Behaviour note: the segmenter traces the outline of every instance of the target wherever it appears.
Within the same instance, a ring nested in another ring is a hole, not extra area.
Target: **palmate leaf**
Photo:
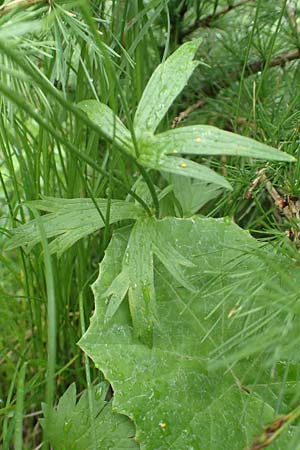
[[[51,212],[41,217],[47,238],[57,237],[49,244],[50,253],[55,253],[59,256],[76,242],[80,239],[104,227],[104,223],[103,219],[106,215],[107,199],[94,199],[102,215],[102,217],[91,199],[86,198],[70,199],[63,199],[48,197],[44,197],[44,199],[30,202],[27,204],[37,209]],[[13,237],[7,241],[5,249],[9,250],[21,246],[29,247],[30,248],[40,242],[41,238],[37,221],[32,220],[26,224],[21,226],[13,231]],[[123,220],[136,219],[144,214],[143,209],[138,205],[120,200],[111,200],[109,220],[110,224]]]
[[[92,397],[94,404],[94,417],[91,417],[87,391],[82,395],[76,404],[76,388],[74,383],[69,387],[59,401],[57,408],[52,411],[50,419],[47,423],[45,430],[46,436],[54,450],[110,450],[139,449],[138,445],[134,440],[135,431],[132,422],[126,417],[122,415],[113,413],[111,402],[105,401],[105,397],[108,390],[108,384],[104,382],[92,388]],[[45,425],[45,419],[41,419],[41,423],[44,428]]]
[[[201,180],[208,183],[213,183],[227,189],[232,188],[225,178],[217,174],[207,167],[192,161],[174,157],[175,154],[222,155],[245,156],[255,158],[294,162],[293,157],[252,139],[221,130],[211,126],[203,125],[188,126],[168,131],[154,135],[157,127],[165,115],[174,100],[186,84],[198,62],[193,60],[200,42],[196,39],[181,46],[164,62],[159,65],[152,75],[145,89],[135,114],[134,121],[134,131],[139,152],[138,162],[145,167]],[[86,100],[77,105],[86,112],[90,119],[101,128],[103,134],[110,142],[114,142],[118,147],[134,155],[134,147],[130,133],[110,108],[103,104],[94,100]]]
[[[268,264],[268,255],[272,254],[271,249],[264,248],[245,232],[229,221],[210,219],[179,219],[169,218],[156,222],[156,228],[163,240],[179,250],[181,255],[194,264],[184,266],[185,277],[193,282],[196,292],[185,289],[159,261],[155,261],[155,281],[156,305],[158,321],[154,323],[152,347],[145,345],[136,337],[133,329],[128,302],[124,301],[109,323],[105,323],[106,305],[105,293],[117,274],[121,272],[128,239],[128,230],[120,231],[114,235],[100,266],[100,275],[93,287],[96,304],[96,310],[89,329],[80,341],[80,345],[112,384],[115,396],[114,405],[115,410],[130,417],[136,424],[137,438],[142,450],[192,449],[197,450],[242,450],[249,448],[254,438],[261,430],[264,424],[272,422],[274,415],[273,406],[264,401],[262,388],[256,393],[256,385],[260,384],[260,373],[250,360],[237,362],[229,368],[223,358],[223,367],[215,371],[208,371],[211,354],[244,329],[259,322],[263,313],[267,318],[271,286],[281,283]],[[269,449],[284,450],[288,448],[287,435],[283,434]],[[246,321],[233,312],[238,308],[250,312]],[[260,325],[255,331],[259,343]],[[273,396],[277,405],[275,392]]]

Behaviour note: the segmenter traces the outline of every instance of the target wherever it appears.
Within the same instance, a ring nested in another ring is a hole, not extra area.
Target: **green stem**
[[[91,380],[91,376],[89,362],[87,355],[84,352],[84,361],[86,377],[88,397],[89,408],[90,414],[91,419],[92,429],[94,429],[93,423],[95,418],[94,407],[93,388]],[[80,317],[81,333],[83,336],[86,330],[85,325],[84,309],[83,300],[83,292],[82,290],[79,294],[79,307]],[[96,445],[95,436],[93,433],[94,439],[93,437],[93,442],[94,450],[96,450]]]
[[[24,402],[25,392],[24,387],[25,381],[26,367],[27,363],[24,363],[21,368],[18,378],[17,392],[16,397],[16,406],[14,416],[15,425],[14,434],[14,450],[22,450],[23,446],[22,444],[23,440],[23,418]]]
[[[41,237],[41,241],[43,250],[43,256],[45,268],[45,273],[47,296],[47,348],[48,356],[47,361],[46,384],[46,399],[45,422],[45,430],[47,431],[49,420],[50,422],[55,392],[55,377],[57,337],[56,312],[56,304],[55,291],[54,278],[52,266],[52,262],[45,230],[40,216],[36,210],[32,207],[32,211],[37,223]],[[47,439],[44,439],[44,449],[48,449],[48,444]]]

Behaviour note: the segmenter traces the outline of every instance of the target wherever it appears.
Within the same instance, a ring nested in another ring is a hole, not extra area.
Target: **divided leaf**
[[[197,179],[207,183],[212,183],[227,189],[232,189],[227,180],[207,167],[185,159],[167,156],[177,154],[214,155],[230,155],[293,162],[295,158],[285,153],[249,138],[218,129],[212,126],[202,125],[189,126],[171,130],[155,135],[154,134],[159,124],[175,99],[184,87],[198,63],[193,60],[201,41],[197,39],[182,45],[164,62],[159,65],[153,73],[144,91],[136,111],[134,119],[134,126],[139,152],[139,163],[143,166],[150,168]],[[101,129],[103,134],[110,142],[114,142],[117,146],[135,156],[134,147],[130,133],[120,120],[108,106],[94,100],[80,102],[79,107],[88,114],[89,118]]]
[[[96,207],[92,199],[85,198],[71,199],[61,199],[49,197],[43,199],[27,203],[40,210],[51,212],[41,217],[47,238],[51,238],[57,236],[49,245],[51,253],[57,253],[58,257],[80,239],[104,227],[104,217],[106,217],[107,199],[95,199],[98,209]],[[38,225],[36,219],[31,221],[13,230],[13,237],[6,243],[6,249],[9,250],[21,246],[27,246],[30,248],[40,242],[41,238]],[[111,224],[122,220],[135,219],[143,215],[143,210],[139,205],[119,200],[111,200],[109,222]]]
[[[274,418],[273,406],[277,405],[276,394],[268,397],[275,399],[274,405],[270,405],[263,399],[264,391],[260,388],[256,393],[256,385],[260,384],[262,370],[258,370],[251,359],[239,361],[229,367],[221,346],[237,337],[242,346],[250,331],[259,340],[267,319],[274,320],[274,327],[282,322],[267,311],[273,304],[269,302],[271,289],[282,282],[274,277],[268,261],[272,254],[271,248],[264,248],[246,233],[228,220],[198,219],[180,219],[170,218],[158,221],[153,226],[160,236],[159,249],[167,242],[180,253],[181,257],[193,263],[182,266],[185,278],[191,281],[196,289],[194,292],[185,288],[159,260],[155,259],[155,275],[154,280],[156,301],[157,321],[153,322],[152,347],[145,345],[136,338],[130,315],[130,305],[124,300],[108,324],[105,320],[106,309],[105,295],[117,274],[121,272],[128,241],[128,230],[120,231],[114,235],[100,266],[100,275],[93,287],[96,303],[96,310],[89,329],[80,341],[80,345],[112,384],[114,391],[114,407],[118,412],[128,415],[136,423],[137,437],[142,450],[194,449],[237,450],[248,448],[266,423],[270,423]],[[217,371],[209,371],[211,354],[219,355],[223,362]],[[285,433],[270,449],[286,450],[287,444]]]
[[[93,416],[91,416],[87,391],[82,395],[76,404],[76,388],[74,383],[69,387],[60,399],[56,409],[52,411],[45,430],[46,435],[54,450],[110,450],[139,449],[138,445],[134,440],[135,429],[132,423],[127,417],[113,412],[111,402],[105,401],[105,397],[108,390],[108,384],[104,382],[92,388],[93,412]],[[45,419],[39,420],[44,428],[45,426]]]

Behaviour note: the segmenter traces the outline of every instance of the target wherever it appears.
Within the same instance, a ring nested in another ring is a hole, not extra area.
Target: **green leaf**
[[[203,182],[212,183],[226,188],[227,189],[232,190],[230,183],[222,176],[218,174],[205,165],[201,165],[191,160],[184,159],[177,156],[168,156],[163,148],[156,147],[148,144],[150,142],[147,138],[140,142],[140,148],[141,152],[139,157],[139,161],[143,166],[158,170],[201,180]]]
[[[232,190],[230,183],[222,176],[218,174],[206,166],[197,163],[191,160],[187,160],[182,158],[176,157],[165,157],[162,161],[159,166],[152,167],[166,172],[197,179],[201,180],[203,182],[212,183],[216,185],[221,186],[227,189]]]
[[[127,151],[132,154],[134,154],[133,143],[132,145],[131,135],[129,131],[123,124],[121,121],[108,106],[102,103],[95,100],[86,100],[79,103],[78,106],[81,109],[88,115],[89,119],[100,127],[104,136],[108,139],[109,142],[113,143],[122,149]]]
[[[153,250],[155,254],[159,259],[165,267],[178,283],[190,291],[196,291],[191,281],[186,278],[183,269],[185,267],[193,267],[194,264],[189,260],[181,255],[169,242],[164,236],[160,234],[156,227],[153,227],[153,238],[152,236],[153,244]]]
[[[115,314],[126,295],[128,291],[129,287],[129,277],[127,272],[124,268],[113,281],[111,285],[105,293],[104,295],[106,296],[108,305],[105,316],[105,321],[108,322]]]
[[[154,284],[153,254],[155,254],[174,278],[180,286],[183,286],[190,291],[196,291],[190,280],[186,279],[183,268],[193,266],[193,263],[183,256],[171,245],[160,234],[156,227],[156,221],[152,218],[144,218],[136,221],[128,239],[128,244],[124,252],[122,263],[119,268],[116,276],[111,282],[108,288],[103,294],[107,308],[105,314],[105,323],[109,322],[116,313],[124,299],[128,290],[129,307],[135,336],[148,346],[152,346],[153,328],[157,320],[156,304]],[[102,271],[102,265],[100,265],[100,271]]]
[[[134,440],[135,429],[133,425],[128,418],[122,415],[113,413],[111,402],[104,401],[108,388],[108,384],[104,382],[92,388],[92,395],[94,411],[93,417],[91,415],[89,405],[87,391],[83,394],[76,404],[76,388],[74,383],[69,387],[59,401],[57,408],[52,411],[50,419],[47,423],[46,436],[54,450],[101,450],[105,449],[110,450],[137,449],[140,447]],[[45,423],[45,419],[39,420],[44,428]]]
[[[144,91],[135,114],[134,122],[134,126],[137,136],[144,133],[154,133],[157,127],[165,115],[175,99],[183,89],[195,68],[199,63],[193,59],[201,41],[197,38],[196,40],[188,42],[179,47],[167,60],[158,66],[152,75]]]
[[[96,310],[89,329],[80,341],[80,345],[112,384],[115,393],[114,408],[133,419],[136,425],[137,437],[142,450],[154,450],[185,449],[242,450],[249,447],[255,437],[266,423],[270,423],[274,417],[274,410],[255,390],[260,381],[260,371],[253,367],[253,360],[242,360],[229,367],[222,352],[222,345],[240,334],[241,344],[247,335],[247,330],[255,327],[257,341],[266,324],[260,321],[268,316],[270,286],[275,287],[278,276],[273,274],[267,258],[272,249],[264,248],[248,234],[226,219],[180,219],[170,218],[158,221],[153,225],[164,241],[179,251],[182,256],[193,263],[183,267],[185,275],[197,288],[197,292],[191,292],[174,280],[173,276],[157,259],[155,263],[155,283],[156,305],[158,321],[153,323],[153,338],[152,347],[146,346],[136,339],[132,325],[128,302],[124,301],[108,325],[105,321],[106,308],[105,294],[117,273],[121,272],[128,239],[128,229],[115,234],[102,261],[99,277],[93,287],[96,303]],[[216,371],[208,371],[212,352],[223,355],[223,366]],[[284,434],[271,449],[283,450],[287,448],[287,438]],[[246,320],[233,312],[238,309],[249,313]],[[136,263],[140,263],[141,256],[137,256]]]
[[[52,253],[57,253],[58,257],[80,239],[104,227],[105,224],[103,219],[106,215],[107,199],[94,199],[102,215],[102,217],[91,199],[86,198],[70,199],[59,199],[50,197],[46,197],[42,200],[34,201],[27,203],[40,210],[50,211],[50,213],[41,217],[47,238],[57,237],[50,243],[49,248]],[[36,220],[32,220],[13,231],[13,237],[6,244],[6,251],[21,246],[27,246],[30,248],[40,242],[41,238],[37,222]],[[109,222],[109,224],[124,220],[135,219],[143,215],[143,210],[139,205],[119,200],[111,200]]]
[[[152,338],[153,328],[156,318],[156,306],[154,286],[153,257],[153,253],[151,238],[152,219],[143,219],[136,222],[131,232],[127,248],[125,252],[125,266],[128,266],[129,282],[129,304],[135,335],[148,345],[152,346]]]
[[[185,177],[178,175],[166,174],[166,178],[171,186],[175,196],[179,202],[182,209],[183,215],[188,217],[191,216],[197,212],[207,203],[221,194],[222,190],[219,186],[213,184],[209,184],[201,181]]]
[[[219,129],[213,126],[201,125],[193,125],[167,131],[148,138],[143,145],[147,145],[149,152],[156,152],[164,154],[176,154],[217,155],[224,155],[243,156],[269,160],[286,161],[291,162],[296,161],[294,157],[250,138]]]

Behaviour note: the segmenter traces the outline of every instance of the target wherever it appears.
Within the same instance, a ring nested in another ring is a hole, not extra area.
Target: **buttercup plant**
[[[134,116],[130,131],[107,105],[95,100],[83,100],[78,106],[101,131],[103,137],[112,144],[112,151],[119,149],[124,158],[128,157],[136,162],[150,189],[153,202],[150,208],[149,193],[141,193],[142,203],[113,199],[67,199],[46,197],[29,203],[33,208],[49,213],[16,229],[6,248],[30,247],[41,241],[40,226],[44,228],[45,236],[53,239],[49,245],[50,252],[60,256],[80,239],[105,226],[105,217],[111,225],[128,220],[135,223],[115,231],[100,267],[99,276],[93,287],[97,307],[90,327],[79,344],[104,374],[114,389],[113,410],[130,418],[136,426],[136,441],[127,448],[135,448],[137,442],[141,449],[204,449],[209,441],[215,450],[239,450],[250,443],[260,424],[272,421],[274,408],[262,394],[255,392],[250,396],[243,386],[252,382],[256,375],[252,360],[247,363],[240,357],[233,368],[229,364],[230,343],[234,341],[234,350],[240,350],[239,336],[252,337],[252,328],[263,339],[265,322],[260,321],[259,311],[266,307],[264,299],[270,289],[272,266],[276,258],[271,248],[265,248],[228,219],[162,217],[157,210],[163,195],[151,180],[149,169],[199,180],[203,188],[231,189],[231,184],[225,178],[208,167],[178,155],[228,155],[291,162],[295,160],[292,156],[248,138],[205,125],[193,125],[156,133],[158,127],[174,100],[181,92],[198,63],[194,58],[200,42],[196,40],[184,44],[154,71],[144,91]],[[247,323],[237,319],[230,311],[240,308],[250,317]],[[210,372],[212,362],[220,358],[222,363],[217,371]],[[272,310],[266,309],[266,313],[273,321]],[[284,269],[284,260],[276,261]],[[286,441],[283,435],[282,448]]]

